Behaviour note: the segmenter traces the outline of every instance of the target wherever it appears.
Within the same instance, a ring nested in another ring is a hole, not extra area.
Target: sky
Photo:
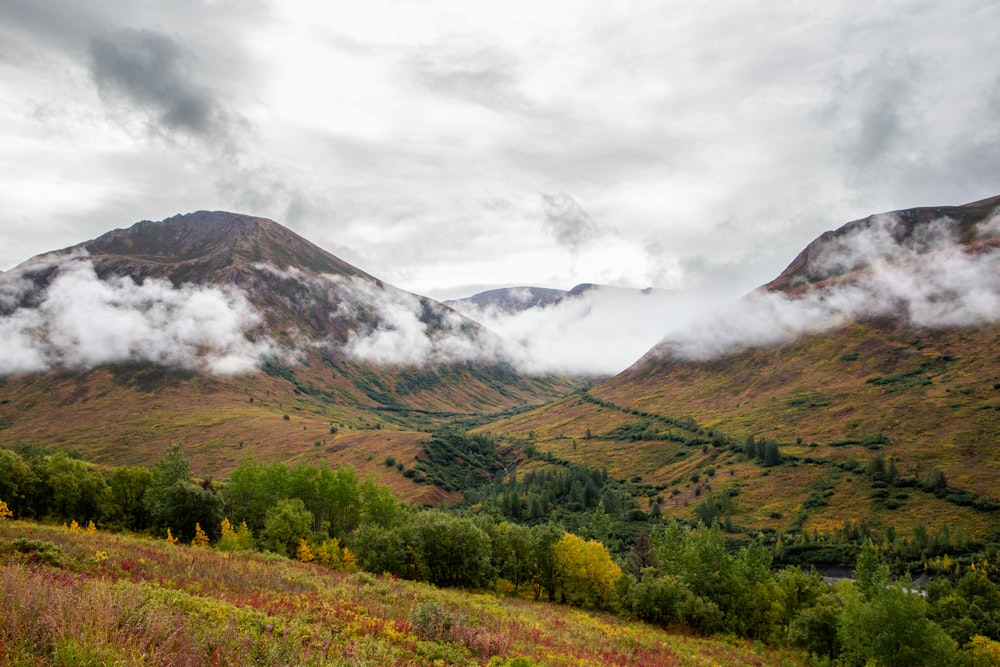
[[[354,265],[406,290],[445,300],[511,284],[567,288],[582,282],[739,296],[772,279],[818,234],[869,214],[917,206],[960,204],[1000,194],[1000,59],[995,56],[1000,7],[996,0],[772,2],[599,2],[544,0],[469,3],[461,0],[338,2],[1,0],[0,19],[0,271],[39,253],[79,243],[117,227],[201,209],[234,211],[272,218]]]

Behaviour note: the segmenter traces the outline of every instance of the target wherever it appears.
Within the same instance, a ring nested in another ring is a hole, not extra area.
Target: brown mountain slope
[[[26,441],[73,451],[106,463],[151,463],[170,442],[183,441],[198,473],[222,476],[244,455],[251,452],[268,459],[348,462],[393,481],[403,494],[434,503],[444,498],[438,490],[412,485],[399,471],[380,465],[387,455],[411,462],[426,429],[452,417],[539,404],[575,387],[575,382],[556,377],[532,378],[515,373],[492,333],[435,301],[388,286],[270,220],[222,212],[200,212],[122,228],[77,246],[39,256],[4,274],[0,286],[0,319],[16,336],[6,344],[20,366],[9,361],[0,377],[0,446]]]

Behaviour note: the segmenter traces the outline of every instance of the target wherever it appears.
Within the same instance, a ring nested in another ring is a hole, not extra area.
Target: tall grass
[[[494,665],[631,665],[803,665],[805,661],[798,653],[767,649],[736,640],[695,638],[665,632],[647,625],[564,607],[477,593],[451,590],[364,573],[347,573],[253,553],[224,553],[129,536],[76,531],[24,522],[2,521],[0,531],[0,665]]]

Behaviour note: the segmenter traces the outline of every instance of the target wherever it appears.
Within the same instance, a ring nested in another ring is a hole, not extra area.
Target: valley
[[[816,649],[817,631],[789,629],[820,609],[820,584],[793,573],[857,567],[874,557],[884,577],[920,574],[952,583],[987,574],[1000,553],[1000,497],[993,480],[1000,461],[1000,329],[996,316],[997,199],[961,207],[903,211],[853,222],[814,241],[778,278],[731,306],[673,331],[624,371],[608,378],[526,370],[517,346],[443,304],[390,287],[268,220],[208,211],[133,225],[77,247],[42,255],[2,275],[9,369],[0,378],[0,453],[9,479],[0,482],[13,517],[134,529],[183,541],[225,544],[227,514],[244,523],[244,549],[274,551],[299,560],[346,545],[338,565],[448,586],[463,586],[624,614],[658,624]],[[589,288],[577,295],[540,292],[522,304],[510,292],[491,295],[511,317],[540,317],[568,299],[612,291]],[[966,630],[930,625],[928,655],[951,655],[973,639]],[[835,594],[834,625],[849,626],[852,606],[890,604],[850,588]],[[137,509],[124,511],[116,484],[133,476],[147,490]],[[722,589],[702,575],[706,557],[725,563]],[[938,599],[913,618],[943,623],[950,610]],[[818,651],[828,657],[875,650],[844,642]],[[809,587],[809,602],[792,604],[786,585]],[[750,621],[739,610],[769,600],[773,608]],[[302,523],[281,543],[278,520]],[[166,470],[183,471],[173,484],[163,479]],[[758,581],[756,595],[739,577]],[[578,579],[574,563],[590,563]]]

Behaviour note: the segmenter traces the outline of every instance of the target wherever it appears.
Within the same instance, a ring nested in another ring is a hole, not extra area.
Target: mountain
[[[473,310],[486,310],[490,309],[501,312],[511,314],[534,308],[552,305],[559,302],[569,293],[558,289],[523,286],[521,287],[501,288],[484,291],[465,298],[445,301],[442,303],[464,313]]]
[[[555,306],[569,299],[575,299],[598,292],[629,296],[636,295],[648,295],[658,290],[652,288],[636,289],[590,283],[581,283],[568,290],[527,286],[493,289],[481,292],[465,298],[443,301],[444,304],[472,317],[485,313],[497,315],[513,315],[533,309]]]
[[[192,463],[200,473],[221,475],[247,453],[293,460],[345,461],[374,471],[385,454],[412,461],[427,430],[444,418],[521,408],[554,398],[577,384],[558,376],[528,377],[516,372],[496,335],[438,302],[394,288],[327,252],[271,220],[231,213],[203,211],[156,221],[144,221],[72,247],[38,256],[0,275],[0,444],[9,446],[24,441],[71,449],[91,459],[115,463],[150,463],[172,441],[190,442]],[[376,470],[404,486],[403,491],[436,503],[440,490],[414,487],[394,470]]]
[[[491,432],[532,440],[535,450],[596,468],[606,467],[613,477],[637,479],[659,491],[663,513],[689,517],[709,503],[738,526],[795,532],[832,531],[854,521],[884,536],[890,526],[909,539],[921,525],[933,534],[961,531],[966,537],[995,539],[1000,536],[999,495],[994,473],[1000,458],[1000,196],[963,206],[910,209],[868,217],[819,236],[777,278],[739,301],[671,335],[625,371],[585,392],[489,425]],[[762,466],[763,441],[775,443],[783,464]],[[752,437],[756,453],[747,458],[747,440]]]

